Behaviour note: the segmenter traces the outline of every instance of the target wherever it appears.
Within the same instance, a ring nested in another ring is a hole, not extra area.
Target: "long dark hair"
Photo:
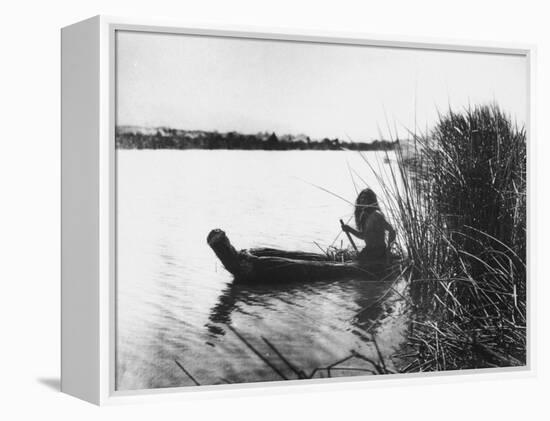
[[[354,214],[356,226],[358,229],[362,229],[363,225],[367,218],[371,213],[375,211],[380,210],[378,203],[377,197],[374,191],[369,188],[364,188],[359,194],[356,200],[355,205],[355,209]]]

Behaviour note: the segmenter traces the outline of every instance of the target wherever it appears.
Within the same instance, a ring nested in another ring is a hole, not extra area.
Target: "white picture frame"
[[[63,392],[99,405],[118,403],[188,398],[199,391],[201,396],[239,395],[243,393],[263,393],[277,387],[277,393],[293,393],[297,391],[350,387],[378,387],[380,380],[386,385],[434,381],[460,381],[480,378],[525,376],[534,374],[534,359],[532,341],[533,300],[534,286],[530,278],[528,257],[528,328],[527,365],[523,367],[473,370],[466,373],[446,372],[384,376],[375,379],[363,377],[290,381],[286,382],[192,387],[131,391],[116,391],[114,385],[115,366],[114,353],[116,331],[114,318],[115,298],[115,159],[115,108],[114,71],[115,59],[114,38],[117,30],[278,40],[290,40],[321,43],[486,53],[525,56],[528,63],[528,78],[525,82],[528,98],[527,123],[527,153],[532,139],[534,46],[476,42],[465,43],[449,40],[413,39],[349,33],[326,33],[318,31],[285,30],[231,26],[193,25],[147,19],[134,19],[98,16],[63,28],[61,32],[62,60],[62,285],[62,365],[61,388]]]

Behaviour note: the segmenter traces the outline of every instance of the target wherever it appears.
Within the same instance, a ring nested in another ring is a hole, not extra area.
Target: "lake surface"
[[[310,184],[315,184],[353,202],[357,194],[348,166],[357,172],[363,180],[354,177],[358,189],[366,182],[378,193],[376,178],[358,154],[353,152],[297,151],[117,150],[117,305],[116,384],[118,390],[187,386],[196,384],[177,364],[177,360],[200,385],[280,380],[281,376],[260,358],[231,330],[229,325],[290,380],[297,377],[262,338],[266,339],[294,366],[308,373],[317,368],[326,367],[348,356],[352,350],[377,360],[372,334],[384,357],[391,355],[401,344],[406,326],[403,304],[390,287],[395,280],[354,280],[272,286],[236,285],[206,243],[206,236],[212,228],[222,228],[237,249],[265,246],[293,250],[319,252],[318,246],[347,245],[346,237],[340,234],[339,219],[349,220],[353,211],[352,205]],[[384,163],[384,153],[369,152],[364,155],[383,177],[393,163]],[[331,371],[332,376],[364,375],[368,372],[337,368]],[[349,360],[341,367],[367,369],[372,367],[363,360]],[[316,377],[328,377],[326,370],[317,372]]]

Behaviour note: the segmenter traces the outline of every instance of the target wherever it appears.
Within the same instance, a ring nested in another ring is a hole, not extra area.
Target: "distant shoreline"
[[[116,128],[116,149],[162,149],[185,150],[193,149],[218,150],[263,150],[272,151],[305,150],[341,150],[346,149],[358,151],[369,151],[394,150],[399,141],[376,140],[369,142],[361,142],[343,141],[337,138],[312,139],[305,135],[284,135],[278,136],[274,133],[265,132],[254,134],[244,134],[232,131],[224,133],[208,131],[192,131],[167,128],[142,128],[122,126]]]

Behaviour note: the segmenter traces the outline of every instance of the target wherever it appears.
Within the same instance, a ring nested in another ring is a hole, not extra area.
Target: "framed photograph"
[[[377,377],[404,383],[409,378],[445,374],[478,376],[531,370],[528,258],[528,147],[530,138],[532,47],[380,38],[372,36],[186,26],[96,17],[62,29],[62,391],[98,404],[156,397],[179,396],[186,392],[239,390],[256,385],[299,388],[321,383],[366,382]]]

